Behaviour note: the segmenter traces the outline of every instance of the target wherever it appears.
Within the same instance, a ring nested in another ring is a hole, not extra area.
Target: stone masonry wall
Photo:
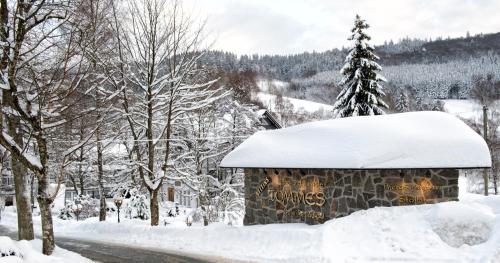
[[[244,220],[244,225],[276,223],[295,223],[304,222],[310,224],[321,223],[329,219],[348,215],[353,212],[378,206],[391,206],[425,204],[458,200],[458,169],[423,169],[401,170],[346,170],[302,169],[254,169],[245,169],[245,198],[246,212]]]

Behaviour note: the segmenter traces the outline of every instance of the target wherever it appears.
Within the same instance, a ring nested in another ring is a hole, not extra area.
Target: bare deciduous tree
[[[139,175],[150,196],[151,226],[159,225],[159,216],[158,195],[170,169],[171,140],[176,120],[186,112],[205,107],[222,96],[221,91],[210,88],[213,81],[201,82],[195,77],[202,71],[197,62],[203,54],[201,47],[203,40],[202,30],[203,26],[195,27],[193,20],[185,13],[178,1],[148,0],[143,2],[129,1],[127,20],[119,22],[115,12],[118,47],[120,62],[108,75],[117,91],[121,91],[121,101],[123,114],[133,139],[132,147],[134,162],[138,167]]]

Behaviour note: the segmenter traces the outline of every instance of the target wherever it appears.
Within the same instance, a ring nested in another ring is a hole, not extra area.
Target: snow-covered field
[[[2,263],[75,263],[91,263],[92,261],[73,252],[57,247],[55,249],[51,256],[42,255],[42,241],[38,239],[30,241],[23,240],[21,241],[14,241],[8,237],[0,236],[0,256],[1,254],[0,261]],[[4,255],[10,255],[8,256],[2,256]]]
[[[447,112],[462,118],[467,119],[473,119],[481,116],[482,114],[482,109],[481,105],[478,104],[471,100],[465,100],[449,99],[447,100],[443,100],[444,104],[444,110]]]
[[[260,91],[256,95],[258,100],[262,102],[267,109],[271,111],[275,111],[276,103],[276,95],[270,93],[274,91],[283,91],[288,87],[289,83],[277,80],[260,79],[257,83]],[[310,114],[320,112],[333,112],[333,106],[327,104],[319,103],[307,100],[298,99],[284,96],[283,99],[293,105],[293,110],[296,112],[305,112]]]
[[[280,91],[284,91],[287,87],[288,89],[289,83],[287,82],[274,79],[272,80],[262,78],[257,80],[257,86],[259,87],[260,91],[268,93],[272,91],[273,90]]]
[[[280,224],[234,227],[218,224],[213,224],[206,227],[199,225],[188,227],[180,220],[166,226],[150,227],[148,221],[123,219],[121,224],[116,223],[116,217],[111,216],[108,221],[99,223],[95,217],[81,222],[61,220],[54,218],[56,236],[76,237],[91,240],[150,248],[170,250],[203,255],[215,255],[226,258],[259,262],[428,262],[500,262],[500,196],[485,196],[461,193],[459,202],[451,202],[429,205],[393,207],[382,207],[356,212],[347,217],[331,220],[322,225],[310,226],[303,224]],[[12,229],[16,229],[16,218],[13,210],[8,210],[0,223]],[[35,218],[35,230],[40,232],[39,218]],[[461,180],[461,189],[465,189],[464,180]]]
[[[482,120],[482,105],[479,105],[476,101],[472,100],[468,100],[446,99],[448,100],[443,100],[444,104],[444,110],[449,113],[453,114],[461,118],[466,119],[473,119],[471,120],[477,119]],[[500,111],[500,101],[496,101],[489,110],[491,112],[492,110],[496,111]]]
[[[304,100],[286,97],[283,97],[283,99],[289,101],[293,106],[295,111],[304,111],[310,113],[314,113],[320,111],[333,111],[333,106],[325,104]],[[258,99],[265,105],[268,110],[275,111],[276,102],[276,95],[271,94],[262,92],[259,92],[257,95]]]

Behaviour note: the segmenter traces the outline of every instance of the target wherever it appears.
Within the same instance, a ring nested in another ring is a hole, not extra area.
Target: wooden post
[[[483,107],[483,136],[489,148],[488,137],[487,139],[488,133],[488,116],[487,114],[488,108],[485,104]],[[487,196],[488,196],[488,169],[486,168],[485,167],[483,171],[484,185],[484,195]]]

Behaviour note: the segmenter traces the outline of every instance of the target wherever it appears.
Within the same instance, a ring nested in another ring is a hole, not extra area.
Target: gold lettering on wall
[[[324,218],[324,214],[323,212],[309,211],[304,211],[297,209],[292,209],[294,210],[286,211],[285,210],[285,215],[288,215],[294,217],[298,217],[304,219],[309,218],[315,220],[323,220]]]
[[[324,220],[324,213],[319,211],[306,211],[300,209],[296,206],[303,205],[314,207],[321,207],[325,205],[326,201],[326,197],[323,191],[324,186],[317,177],[310,177],[298,180],[294,180],[290,178],[280,178],[277,173],[265,178],[258,186],[256,190],[256,196],[261,197],[267,187],[267,198],[272,201],[276,202],[276,210],[283,210],[284,215],[305,219],[308,218],[315,220]]]
[[[263,191],[269,183],[270,181],[269,177],[265,177],[267,178],[265,180],[261,182],[256,191],[256,195],[259,196],[260,196]]]
[[[422,179],[418,184],[411,183],[407,183],[403,182],[398,184],[384,184],[384,191],[391,191],[395,192],[399,195],[398,199],[400,205],[410,205],[423,204],[427,203],[426,196],[429,196],[430,193],[440,190],[443,186],[433,185],[431,181],[427,179]]]
[[[278,183],[279,179],[272,178],[273,187],[268,189],[268,193],[270,200],[278,202],[285,206],[289,204],[297,205],[302,204],[321,207],[325,204],[326,200],[323,190],[323,184],[315,177],[308,182],[304,179],[296,181],[292,181],[288,178],[285,178],[282,185]],[[263,189],[261,186],[269,184],[267,179],[262,182],[257,190],[259,196],[262,191]]]

